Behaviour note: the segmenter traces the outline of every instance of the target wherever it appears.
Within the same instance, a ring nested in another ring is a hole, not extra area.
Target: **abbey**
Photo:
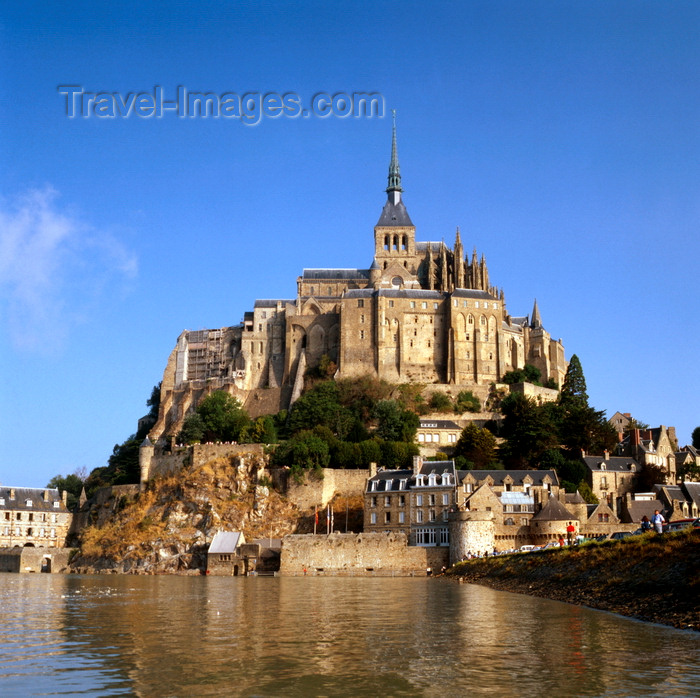
[[[373,232],[374,251],[369,268],[305,269],[297,281],[296,298],[257,300],[240,325],[218,329],[182,332],[170,357],[162,381],[160,416],[150,435],[153,441],[177,433],[188,410],[210,391],[225,389],[241,399],[251,416],[278,411],[289,406],[301,392],[306,369],[316,366],[324,355],[337,365],[336,378],[371,375],[397,383],[444,384],[485,396],[491,383],[498,382],[506,372],[531,363],[541,371],[542,379],[562,383],[567,365],[561,340],[553,340],[543,326],[536,301],[531,316],[512,316],[507,312],[504,291],[491,284],[484,255],[466,255],[458,228],[452,249],[442,242],[417,242],[416,229],[404,205],[394,123],[386,200]]]

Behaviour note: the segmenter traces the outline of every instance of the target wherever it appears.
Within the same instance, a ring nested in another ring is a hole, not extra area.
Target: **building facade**
[[[532,364],[542,372],[542,380],[561,384],[567,368],[563,344],[544,329],[536,301],[531,315],[510,315],[503,290],[492,284],[484,255],[467,254],[458,228],[451,248],[442,241],[420,241],[404,203],[394,127],[386,201],[373,232],[373,257],[368,268],[305,269],[297,281],[295,298],[258,300],[240,325],[215,329],[182,332],[169,358],[162,381],[159,419],[150,434],[153,442],[178,432],[185,416],[211,390],[224,389],[240,398],[252,416],[289,406],[302,390],[304,370],[317,365],[324,355],[337,364],[337,378],[370,375],[390,381],[463,386],[485,398],[490,384],[498,381],[508,371]]]
[[[64,547],[72,522],[72,515],[68,510],[66,504],[67,493],[60,494],[57,489],[47,489],[0,487],[0,547],[10,548],[27,546],[40,547]]]

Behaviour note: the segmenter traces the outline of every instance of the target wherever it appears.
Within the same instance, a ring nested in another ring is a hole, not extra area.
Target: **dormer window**
[[[399,489],[406,489],[407,481],[406,479],[401,479],[399,483]]]
[[[54,501],[53,503],[53,507],[55,508],[59,508],[60,506],[60,502],[58,501]]]
[[[31,499],[26,499],[25,502],[25,506],[30,507],[34,504],[33,503]]]
[[[392,488],[393,479],[387,479],[385,482],[385,491],[390,491]]]
[[[5,504],[5,499],[0,497],[0,506],[4,506]]]
[[[370,486],[370,491],[375,491],[376,489],[376,481],[371,481]]]
[[[429,486],[436,486],[436,475],[434,474],[430,474],[429,477]]]
[[[606,470],[606,466],[605,462],[601,462],[600,465],[600,470]]]

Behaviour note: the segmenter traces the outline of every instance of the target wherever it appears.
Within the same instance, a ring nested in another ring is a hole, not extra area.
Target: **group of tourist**
[[[650,521],[646,515],[642,518],[641,527],[642,531],[645,532],[649,531],[653,528],[659,534],[663,532],[663,525],[667,522],[658,509],[656,509]]]

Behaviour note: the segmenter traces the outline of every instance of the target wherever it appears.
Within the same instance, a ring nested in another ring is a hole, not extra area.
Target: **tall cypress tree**
[[[588,407],[588,396],[586,390],[586,382],[579,358],[575,354],[571,356],[559,398],[559,404],[566,408],[573,407]]]

